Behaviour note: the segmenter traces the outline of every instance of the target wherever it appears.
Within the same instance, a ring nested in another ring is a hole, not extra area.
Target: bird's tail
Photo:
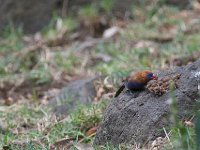
[[[124,89],[125,87],[125,84],[123,84],[117,91],[115,95],[116,98]]]

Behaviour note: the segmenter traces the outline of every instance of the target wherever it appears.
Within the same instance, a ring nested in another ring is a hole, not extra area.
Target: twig
[[[41,46],[44,44],[39,43],[35,45],[31,45],[22,49],[20,52],[17,52],[13,54],[13,57],[20,57],[21,58],[27,55],[27,53],[37,50],[43,47]]]
[[[173,149],[174,149],[173,145],[170,140],[169,136],[164,127],[163,128],[163,129],[165,133],[166,137],[168,140],[172,148]]]

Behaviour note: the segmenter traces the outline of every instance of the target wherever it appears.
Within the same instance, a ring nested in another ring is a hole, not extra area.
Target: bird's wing
[[[125,87],[130,90],[139,90],[144,88],[145,84],[140,82],[132,81],[127,83],[126,83]]]

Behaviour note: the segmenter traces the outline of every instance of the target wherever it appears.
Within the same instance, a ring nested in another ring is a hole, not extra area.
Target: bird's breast
[[[125,85],[127,89],[132,90],[140,90],[144,88],[145,86],[145,84],[137,82],[127,82]]]

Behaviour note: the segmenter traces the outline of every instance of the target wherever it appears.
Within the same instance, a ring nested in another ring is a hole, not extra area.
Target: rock
[[[41,30],[43,28],[48,25],[51,20],[53,16],[53,14],[56,14],[60,16],[71,15],[77,17],[77,12],[82,8],[89,5],[94,2],[96,1],[92,0],[70,0],[66,1],[60,0],[50,0],[52,1],[46,0],[22,0],[18,1],[14,0],[0,0],[0,31],[2,32],[3,29],[12,23],[15,27],[18,26],[22,26],[25,33],[34,33]],[[135,5],[142,3],[138,0],[125,0],[123,1],[119,0],[115,0],[114,5],[113,3],[112,15],[118,17],[122,18],[131,16],[132,6]],[[172,4],[180,6],[186,6],[190,4],[190,0],[168,0],[166,3]]]
[[[153,140],[160,136],[165,136],[163,131],[163,127],[168,127],[172,123],[169,118],[170,116],[170,110],[169,101],[171,98],[171,92],[164,93],[161,97],[147,91],[135,92],[134,94],[130,94],[130,92],[126,92],[118,97],[112,100],[111,104],[108,107],[104,115],[104,118],[101,125],[97,132],[94,142],[94,144],[99,145],[103,145],[109,142],[115,145],[122,143],[128,143],[132,144],[137,143],[144,144],[146,141]],[[180,119],[190,114],[193,107],[196,99],[200,98],[198,94],[198,85],[200,82],[200,60],[183,67],[178,67],[171,70],[161,72],[157,75],[160,77],[177,73],[181,74],[178,85],[178,88],[174,90],[174,94],[176,98],[179,111],[179,115],[178,116]]]
[[[37,0],[32,1],[22,0],[18,1],[14,0],[0,0],[0,31],[6,27],[7,26],[12,22],[14,25],[15,26],[22,26],[25,32],[31,33],[35,32],[39,30],[48,24],[51,19],[53,14],[52,15],[53,12],[56,8],[56,6],[59,1],[60,0],[50,0],[52,1],[46,0],[41,0],[43,1]]]
[[[50,99],[49,105],[52,109],[55,114],[58,115],[64,115],[69,111],[74,109],[77,104],[86,104],[90,102],[95,98],[96,94],[96,92],[94,82],[95,81],[100,79],[100,77],[94,77],[90,78],[79,80],[72,82],[61,90],[61,91],[56,97],[51,100]]]
[[[189,7],[189,6],[191,2],[188,0],[168,0],[164,2],[167,4],[168,4],[180,7],[181,8],[185,8]]]

